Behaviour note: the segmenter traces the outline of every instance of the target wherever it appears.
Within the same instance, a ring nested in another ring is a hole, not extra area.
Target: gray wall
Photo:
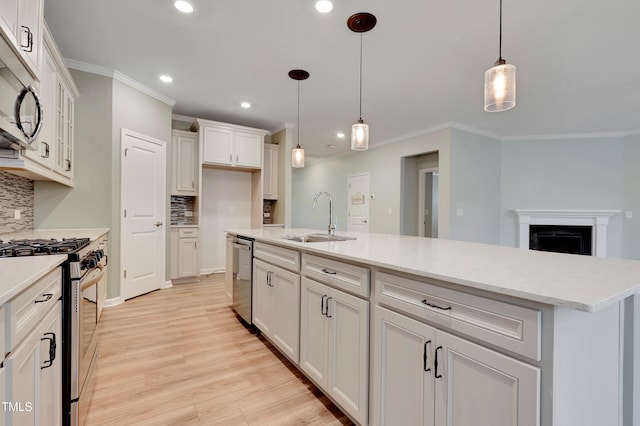
[[[623,193],[624,203],[623,207],[624,211],[628,211],[632,212],[632,218],[623,218],[623,245],[622,249],[623,257],[633,259],[640,259],[640,134],[626,137],[624,141],[624,151],[623,155],[624,163],[624,184]]]
[[[35,185],[35,228],[110,228],[109,250],[110,254],[110,266],[108,298],[118,297],[120,293],[119,273],[120,269],[120,141],[122,128],[141,133],[167,142],[167,161],[170,161],[171,121],[171,107],[164,103],[112,78],[75,70],[70,70],[81,96],[75,102],[75,188],[67,188],[55,183],[37,181]],[[168,261],[165,277],[169,278]],[[169,223],[169,211],[164,222]],[[167,226],[167,246],[169,240]]]
[[[517,246],[517,221],[511,210],[518,208],[583,209],[623,209],[624,165],[624,138],[604,138],[508,141],[502,144],[502,177],[501,181],[502,209],[501,245]],[[610,219],[607,242],[607,257],[622,257],[622,214],[617,214]],[[636,180],[627,184],[637,187],[640,183]]]
[[[500,244],[500,217],[501,143],[495,139],[455,129],[451,129],[450,233],[448,238],[459,240],[496,244]],[[463,216],[457,216],[457,209],[462,209]]]

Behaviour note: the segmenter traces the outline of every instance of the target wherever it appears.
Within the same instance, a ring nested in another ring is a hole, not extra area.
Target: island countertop
[[[547,304],[588,312],[595,312],[640,292],[640,261],[545,252],[493,245],[451,240],[394,235],[339,232],[339,235],[356,236],[355,240],[327,242],[299,242],[286,239],[286,235],[302,235],[324,231],[305,229],[231,229],[226,231],[230,234],[246,236],[259,241],[311,253],[445,281],[468,287]]]

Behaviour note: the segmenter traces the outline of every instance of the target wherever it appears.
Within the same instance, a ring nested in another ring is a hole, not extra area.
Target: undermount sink
[[[333,235],[318,233],[312,233],[314,234],[296,235],[286,235],[284,238],[288,240],[300,242],[325,242],[338,241],[355,240],[356,237],[345,236],[341,235]]]

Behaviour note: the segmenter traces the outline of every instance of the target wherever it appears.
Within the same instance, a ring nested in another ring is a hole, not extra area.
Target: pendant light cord
[[[298,80],[298,94],[297,113],[297,146],[300,147],[300,129],[299,125],[300,121],[300,80]]]
[[[499,61],[502,61],[501,51],[502,41],[502,0],[500,0],[500,12],[499,17],[500,15],[499,34]]]
[[[359,113],[359,117],[361,121],[362,119],[362,75],[363,51],[363,34],[362,32],[360,33],[361,37],[360,56],[360,98]]]

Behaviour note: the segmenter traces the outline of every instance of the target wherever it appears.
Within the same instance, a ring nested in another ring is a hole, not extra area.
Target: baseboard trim
[[[166,289],[172,287],[173,285],[171,280],[167,280],[169,281],[165,281],[164,286],[160,288],[162,289]]]
[[[108,308],[116,306],[123,303],[125,301],[120,297],[114,297],[116,298],[105,299],[103,307],[106,308]]]

